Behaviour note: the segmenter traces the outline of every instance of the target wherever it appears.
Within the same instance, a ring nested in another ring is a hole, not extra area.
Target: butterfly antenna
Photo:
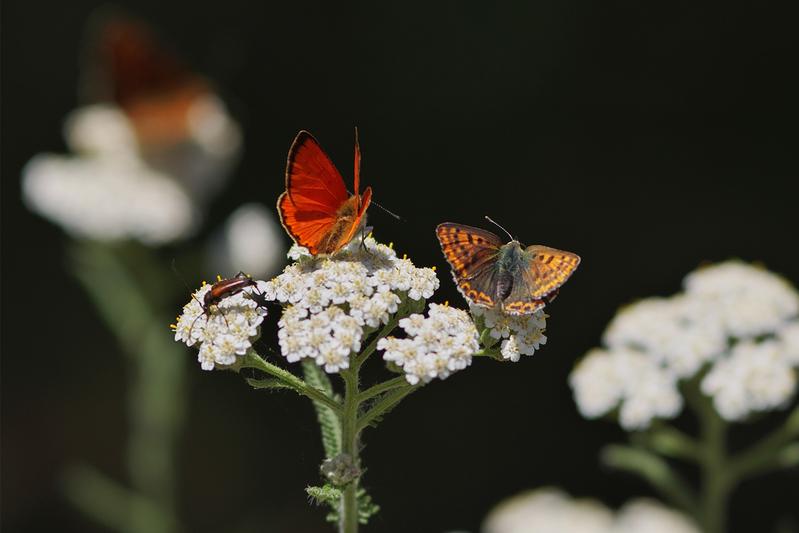
[[[506,233],[512,241],[516,239],[505,229],[505,228],[495,221],[488,216],[486,215],[485,217],[488,221],[492,223],[498,227]]]
[[[403,221],[403,220],[400,216],[396,214],[379,204],[373,200],[371,200],[370,204],[374,205],[382,210],[394,218],[399,221]]]

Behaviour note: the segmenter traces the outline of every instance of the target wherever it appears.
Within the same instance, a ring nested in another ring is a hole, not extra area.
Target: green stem
[[[385,392],[408,384],[404,376],[400,376],[373,386],[361,392],[358,397],[359,403],[362,403]]]
[[[602,450],[601,457],[602,462],[610,467],[635,473],[646,480],[668,501],[693,516],[697,516],[696,496],[691,488],[670,466],[667,462],[660,457],[644,449],[623,445],[609,445]]]
[[[742,452],[730,461],[728,476],[734,483],[770,469],[795,465],[795,461],[786,456],[785,450],[789,452],[799,444],[799,407],[795,407],[782,426],[750,448]],[[796,456],[794,452],[790,457]]]
[[[400,319],[400,313],[398,313],[393,317],[389,321],[372,340],[368,346],[359,354],[355,356],[354,365],[355,363],[359,368],[365,361],[376,349],[379,340],[389,334],[397,325]]]
[[[726,423],[719,415],[712,404],[712,400],[700,392],[698,382],[690,383],[687,398],[691,406],[695,410],[700,422],[700,449],[699,462],[702,480],[701,511],[701,521],[704,533],[724,533],[726,526],[727,505],[730,491],[734,485],[729,476],[729,466],[726,447]]]
[[[357,428],[359,432],[365,428],[384,413],[388,411],[408,395],[421,387],[421,383],[416,385],[407,385],[393,390],[387,393],[370,408],[357,422]]]
[[[88,243],[73,248],[71,256],[73,272],[93,301],[101,317],[113,332],[128,356],[131,369],[128,391],[129,427],[127,462],[132,486],[126,514],[115,519],[121,531],[132,533],[172,533],[179,530],[175,520],[158,520],[154,516],[176,516],[175,450],[185,407],[183,386],[185,362],[184,351],[170,339],[164,328],[168,321],[159,308],[165,305],[162,295],[152,293],[152,279],[148,283],[143,278],[158,277],[162,271],[148,250],[132,245],[126,248]],[[121,512],[122,506],[116,504],[115,511],[109,509],[102,517],[95,507],[85,507],[94,517],[107,523],[109,513]],[[151,512],[136,512],[144,506],[158,510]]]
[[[264,360],[259,354],[251,350],[243,359],[241,367],[260,370],[276,378],[297,392],[306,396],[312,400],[319,402],[327,406],[337,414],[341,413],[342,406],[334,399],[329,396],[323,391],[309,385],[300,378],[290,372]]]
[[[360,469],[359,444],[359,429],[357,424],[359,404],[359,372],[360,368],[358,358],[354,358],[352,367],[340,373],[345,383],[344,405],[341,414],[342,442],[342,453],[348,456],[356,469]],[[339,529],[340,533],[357,533],[359,524],[357,495],[360,476],[356,476],[352,481],[345,486],[342,492]]]

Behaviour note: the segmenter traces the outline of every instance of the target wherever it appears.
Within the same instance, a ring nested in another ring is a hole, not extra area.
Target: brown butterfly
[[[497,235],[485,230],[460,224],[447,222],[437,225],[436,232],[445,256],[451,267],[456,285],[465,298],[475,305],[492,308],[496,307],[509,314],[522,315],[534,313],[555,297],[559,288],[573,274],[580,262],[580,257],[573,253],[539,245],[525,247],[511,236],[511,241],[505,244]]]

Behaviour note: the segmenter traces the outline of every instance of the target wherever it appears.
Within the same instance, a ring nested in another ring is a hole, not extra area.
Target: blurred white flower
[[[745,338],[772,333],[781,327],[786,320],[796,317],[799,312],[799,296],[791,285],[781,277],[763,268],[750,265],[740,261],[730,261],[701,268],[686,277],[684,284],[686,292],[690,297],[700,299],[712,306],[713,313],[724,326],[728,335],[737,338]]]
[[[23,170],[22,194],[29,208],[61,226],[74,237],[105,241],[136,239],[148,245],[159,245],[181,238],[193,230],[195,218],[192,202],[179,186],[167,177],[141,164],[137,159],[121,157],[99,156],[72,158],[42,153],[30,161]]]
[[[659,364],[682,377],[693,376],[702,365],[724,351],[727,346],[727,340],[719,321],[715,319],[713,309],[707,309],[703,302],[685,296],[679,295],[671,298],[649,298],[622,308],[607,327],[603,337],[604,343],[610,348],[634,348],[650,354]]]
[[[729,356],[716,361],[709,373],[702,379],[701,388],[704,393],[712,397],[716,409],[726,420],[741,420],[751,413],[773,409],[784,405],[793,397],[796,387],[796,374],[789,359],[784,355],[783,347],[778,341],[769,340],[759,343],[743,341],[734,346]]]
[[[683,514],[667,507],[654,500],[639,498],[626,503],[618,512],[611,533],[699,533],[700,531],[696,524]]]
[[[198,359],[203,369],[212,370],[218,365],[228,366],[235,363],[237,357],[245,355],[259,334],[259,328],[267,311],[247,296],[254,291],[254,287],[248,287],[238,293],[224,298],[217,304],[208,306],[207,311],[202,304],[205,296],[211,289],[212,285],[205,284],[192,295],[192,299],[183,307],[183,311],[174,327],[176,341],[183,342],[189,346],[199,343]]]
[[[67,116],[63,134],[74,155],[68,157],[51,154],[36,155],[23,170],[22,180],[23,198],[32,210],[60,225],[75,237],[105,241],[135,239],[149,245],[160,245],[189,236],[200,222],[201,206],[221,186],[236,155],[241,142],[238,127],[226,113],[223,104],[212,95],[202,94],[189,106],[187,136],[165,142],[145,142],[125,110],[110,104],[91,105],[76,109]]]
[[[428,382],[435,378],[445,379],[452,373],[463,369],[471,364],[472,354],[479,350],[477,330],[468,313],[462,310],[443,305],[431,304],[427,318],[420,314],[413,314],[399,321],[399,325],[405,332],[408,338],[385,337],[378,342],[377,349],[384,351],[383,358],[396,364],[404,370],[408,382],[413,385],[422,382]]]
[[[124,112],[118,107],[108,104],[97,104],[76,109],[67,116],[64,125],[64,137],[70,149],[77,154],[88,155],[105,155],[119,157],[138,158],[139,154],[136,133]]]
[[[558,489],[544,488],[519,494],[502,502],[491,511],[485,520],[481,529],[482,533],[610,533],[613,523],[613,513],[602,504],[594,500],[575,500]]]
[[[702,383],[702,391],[713,399],[716,408],[726,420],[742,420],[751,413],[782,407],[796,392],[796,374],[791,367],[799,364],[799,294],[782,278],[763,269],[737,261],[701,268],[685,277],[685,292],[666,298],[649,298],[622,308],[606,329],[603,338],[606,349],[590,351],[574,370],[570,380],[579,409],[584,416],[592,418],[611,412],[618,406],[619,421],[626,430],[647,428],[652,418],[672,418],[680,412],[682,403],[676,382],[696,376],[701,370],[710,368]]]
[[[501,502],[489,513],[482,526],[481,533],[699,533],[697,526],[681,513],[668,508],[653,500],[637,499],[626,503],[616,515],[602,503],[589,499],[574,499],[560,490],[553,488],[543,488],[536,490],[525,492]]]
[[[788,362],[794,366],[799,366],[799,321],[795,321],[788,324],[779,331],[779,339],[782,344],[782,350]]]
[[[399,258],[391,247],[379,244],[370,236],[362,242],[358,238],[330,258],[312,258],[301,247],[293,246],[288,255],[298,260],[284,269],[283,273],[262,286],[266,298],[288,305],[279,323],[279,340],[282,354],[291,362],[310,357],[328,372],[337,372],[348,367],[350,354],[359,352],[361,339],[391,319],[406,302],[421,302],[432,295],[439,283],[434,271],[428,268],[416,268],[408,258]]]
[[[504,314],[500,310],[482,307],[470,304],[470,310],[473,316],[482,318],[482,325],[488,330],[492,338],[501,339],[500,351],[504,359],[515,362],[519,361],[521,355],[533,355],[535,351],[545,344],[547,339],[545,335],[547,316],[542,309],[528,315],[516,315]]]
[[[223,102],[212,93],[200,92],[189,105],[185,118],[186,123],[183,135],[167,143],[160,139],[139,138],[142,158],[151,166],[171,176],[182,185],[195,202],[203,206],[225,185],[237,160],[242,144],[242,135],[238,125],[229,114]]]
[[[249,203],[241,206],[232,213],[221,230],[212,239],[207,252],[209,262],[214,271],[232,274],[241,271],[245,272],[255,278],[263,278],[272,275],[284,261],[285,251],[283,232],[271,211],[261,204]]]
[[[678,414],[682,407],[683,402],[676,385],[676,375],[662,369],[654,359],[645,353],[629,349],[621,348],[609,351],[594,349],[580,362],[570,376],[570,381],[579,410],[586,418],[595,418],[619,407],[619,423],[627,430],[641,429],[647,427],[653,418],[670,418]]]

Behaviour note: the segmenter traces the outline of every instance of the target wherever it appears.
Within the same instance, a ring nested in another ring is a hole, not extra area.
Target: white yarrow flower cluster
[[[515,315],[505,314],[497,309],[487,308],[471,304],[470,309],[473,316],[482,318],[482,325],[489,330],[490,336],[495,339],[501,340],[500,351],[504,359],[516,362],[520,360],[521,355],[533,355],[542,345],[546,344],[547,338],[544,334],[546,327],[546,315],[543,310],[527,315]]]
[[[702,392],[713,398],[715,407],[726,420],[740,420],[754,412],[770,410],[783,406],[792,397],[797,385],[796,373],[792,367],[792,361],[783,353],[782,346],[777,341],[769,340],[763,342],[743,341],[735,345],[728,356],[718,360],[701,383]]]
[[[653,500],[645,499],[636,499],[627,503],[616,513],[598,501],[590,499],[575,499],[556,488],[542,488],[517,495],[502,502],[490,512],[481,529],[483,533],[684,533],[699,533],[697,526],[686,516]]]
[[[361,350],[361,342],[368,334],[389,322],[392,316],[408,301],[420,303],[432,295],[440,283],[432,269],[415,267],[408,258],[398,258],[392,247],[378,244],[372,237],[363,240],[357,239],[329,258],[313,258],[301,247],[293,246],[288,255],[298,261],[285,268],[282,274],[263,285],[265,296],[268,300],[277,301],[287,306],[279,323],[279,342],[283,356],[292,362],[309,357],[332,373],[348,368],[350,355]]]
[[[217,365],[228,366],[234,364],[239,356],[245,355],[259,334],[259,328],[266,314],[266,310],[258,305],[248,295],[256,290],[249,286],[237,294],[225,297],[218,304],[209,306],[207,313],[201,303],[206,295],[211,289],[212,285],[204,284],[202,288],[195,292],[190,302],[183,307],[183,311],[174,327],[176,340],[191,346],[199,343],[198,359],[203,370],[213,370]]]
[[[154,247],[190,236],[200,221],[201,207],[222,184],[236,158],[241,142],[237,124],[229,117],[223,104],[215,96],[207,95],[197,98],[190,108],[186,136],[166,145],[164,140],[149,142],[139,136],[134,121],[123,109],[111,104],[90,105],[74,110],[65,120],[64,137],[72,152],[69,156],[45,153],[36,155],[24,168],[22,174],[22,191],[24,200],[30,209],[58,224],[74,237],[102,241],[133,239]]]
[[[193,202],[179,185],[167,175],[148,166],[138,157],[135,136],[123,112],[104,106],[97,106],[84,109],[70,117],[67,123],[66,136],[73,149],[80,150],[81,156],[64,156],[52,154],[38,154],[23,168],[22,185],[23,197],[30,209],[60,225],[74,237],[105,241],[135,239],[149,245],[160,245],[183,237],[193,230],[196,219]]]
[[[399,321],[399,326],[406,332],[407,338],[384,337],[378,342],[377,349],[383,351],[384,360],[391,362],[402,368],[405,373],[406,380],[413,385],[422,382],[426,383],[435,378],[444,379],[454,372],[464,369],[471,364],[472,355],[479,350],[478,334],[474,324],[467,312],[446,305],[430,304],[427,318],[420,314],[413,314]]]
[[[654,359],[644,353],[632,350],[620,349],[610,351],[595,349],[586,356],[577,366],[570,377],[570,383],[575,392],[576,400],[583,415],[589,418],[595,418],[602,415],[620,405],[619,414],[619,422],[626,430],[642,429],[648,426],[653,417],[668,418],[676,416],[683,406],[682,398],[677,389],[676,383],[677,379],[674,373],[664,372]]]
[[[603,338],[605,349],[591,350],[575,369],[570,380],[578,407],[585,417],[594,418],[619,409],[619,420],[624,429],[643,429],[655,418],[672,418],[680,412],[682,405],[678,388],[679,382],[697,375],[702,369],[710,367],[701,384],[702,391],[712,398],[717,411],[727,420],[741,420],[753,413],[778,408],[790,400],[796,389],[796,367],[799,363],[799,294],[783,279],[767,270],[738,261],[731,261],[717,265],[704,267],[688,275],[685,280],[685,291],[669,298],[649,298],[622,308],[606,329]]]

